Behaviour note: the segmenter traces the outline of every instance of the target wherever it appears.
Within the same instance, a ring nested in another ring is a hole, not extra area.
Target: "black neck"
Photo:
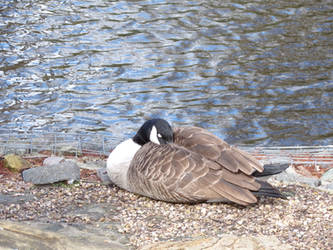
[[[143,138],[145,137],[138,133],[133,137],[133,141],[138,144],[142,146],[146,143],[148,142],[147,139],[148,138]]]
[[[151,125],[149,120],[142,125],[136,134],[133,138],[133,141],[142,146],[150,141],[149,134],[150,136],[151,129]]]

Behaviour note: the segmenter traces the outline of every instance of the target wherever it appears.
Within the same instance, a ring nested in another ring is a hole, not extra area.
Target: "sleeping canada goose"
[[[145,122],[133,138],[127,140],[118,145],[111,153],[107,161],[107,172],[112,182],[120,187],[129,191],[155,199],[169,202],[182,203],[213,202],[234,202],[242,205],[246,205],[257,202],[257,197],[264,196],[283,198],[281,193],[266,182],[256,179],[256,177],[275,174],[284,170],[286,165],[277,168],[269,166],[264,168],[260,162],[246,152],[231,146],[205,129],[197,127],[181,127],[172,129],[168,122],[162,119],[153,119]]]

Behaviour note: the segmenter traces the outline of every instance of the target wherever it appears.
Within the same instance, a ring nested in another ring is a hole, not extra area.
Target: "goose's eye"
[[[162,135],[159,133],[156,135],[160,138],[162,138]]]

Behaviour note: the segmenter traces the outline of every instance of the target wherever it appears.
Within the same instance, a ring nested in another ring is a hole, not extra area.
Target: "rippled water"
[[[225,1],[108,1],[104,0],[86,1],[21,0],[17,1],[8,0],[0,2],[0,127],[21,130],[46,129],[63,131],[106,132],[118,139],[131,135],[146,118],[160,116],[175,124],[192,124],[206,127],[213,132],[231,143],[245,145],[306,145],[333,144],[333,6],[331,1]]]

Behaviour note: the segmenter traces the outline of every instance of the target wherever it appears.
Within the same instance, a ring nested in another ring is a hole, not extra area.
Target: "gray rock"
[[[59,164],[65,160],[63,157],[53,156],[47,158],[43,161],[43,165],[46,166],[54,165]]]
[[[38,167],[33,168],[23,171],[22,175],[25,182],[30,182],[34,184],[48,184],[57,182],[62,181],[74,181],[80,179],[80,169],[74,161],[66,161],[53,165]]]
[[[283,172],[277,175],[270,177],[273,179],[284,182],[293,183],[301,183],[309,185],[314,187],[318,187],[320,184],[320,180],[316,178],[312,178],[303,176],[299,174],[291,167],[290,167]]]
[[[319,188],[322,190],[328,191],[329,192],[333,194],[333,183],[328,183],[330,184],[325,184],[320,186]]]
[[[322,183],[322,184],[326,185],[333,184],[333,168],[330,169],[324,173],[320,179]]]
[[[110,179],[107,173],[107,172],[106,168],[100,168],[98,169],[97,170],[97,176],[101,179],[102,183],[107,185],[108,184],[113,184],[113,183]]]

